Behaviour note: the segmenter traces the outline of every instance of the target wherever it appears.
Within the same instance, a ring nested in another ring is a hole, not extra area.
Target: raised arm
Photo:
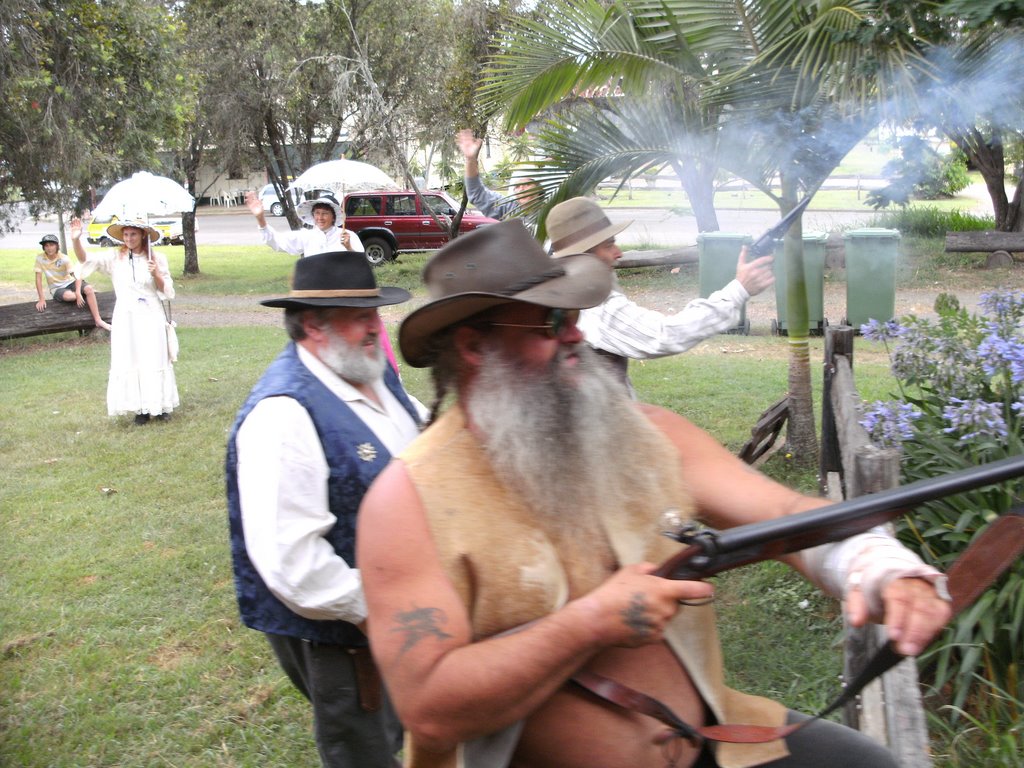
[[[475,178],[479,176],[479,155],[483,143],[482,139],[476,138],[472,130],[466,129],[461,129],[456,136],[456,144],[462,153],[465,160],[465,172],[464,174],[466,178]]]
[[[77,217],[72,217],[70,224],[70,234],[74,251],[76,256],[80,262],[84,263],[87,258],[87,254],[81,242],[81,237],[83,229],[83,222],[81,218]]]
[[[255,217],[259,228],[264,229],[267,225],[262,202],[254,191],[250,190],[245,193],[244,200],[246,206]]]
[[[437,557],[419,498],[401,462],[394,462],[376,479],[360,509],[356,549],[368,606],[370,643],[402,722],[426,748],[439,751],[518,722],[549,698],[572,674],[603,647],[636,646],[660,641],[665,624],[677,612],[679,599],[698,599],[710,595],[711,587],[695,582],[673,582],[648,575],[655,566],[647,564],[624,567],[591,593],[567,603],[564,607],[522,628],[474,643],[469,615]]]

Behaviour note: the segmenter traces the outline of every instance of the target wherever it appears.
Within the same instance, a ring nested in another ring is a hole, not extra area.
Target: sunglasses
[[[522,328],[526,329],[543,330],[548,338],[557,339],[565,329],[576,326],[581,310],[575,309],[552,308],[547,312],[547,322],[543,324],[527,324],[486,321],[488,326]]]

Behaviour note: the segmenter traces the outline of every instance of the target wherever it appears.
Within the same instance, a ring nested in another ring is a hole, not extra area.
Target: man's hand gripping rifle
[[[928,479],[816,509],[772,520],[759,522],[721,531],[690,526],[665,533],[688,546],[660,566],[655,575],[675,579],[703,579],[733,568],[850,537],[892,519],[916,506],[962,492],[1024,476],[1024,456],[1015,456],[968,469]],[[1001,534],[1019,542],[1024,533],[1024,510],[1017,508],[999,519],[1007,521]]]

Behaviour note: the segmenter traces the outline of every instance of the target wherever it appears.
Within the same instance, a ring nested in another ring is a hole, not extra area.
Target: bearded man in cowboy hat
[[[363,246],[357,234],[344,228],[344,221],[340,205],[333,193],[323,192],[315,199],[302,202],[296,210],[299,218],[310,227],[280,234],[267,225],[262,202],[252,190],[245,194],[245,203],[256,219],[264,243],[275,250],[303,257],[320,253],[342,251],[363,251]]]
[[[626,297],[615,284],[604,302],[581,313],[579,325],[589,345],[598,351],[628,385],[628,359],[651,359],[685,352],[703,340],[737,326],[744,306],[751,296],[758,294],[773,284],[772,256],[764,256],[748,262],[745,245],[739,254],[735,279],[708,297],[691,301],[679,312],[666,314],[640,306]],[[546,226],[555,258],[583,251],[596,255],[611,268],[623,255],[614,237],[633,222],[613,224],[593,200],[577,197],[555,205],[547,215]]]
[[[401,745],[401,727],[384,693],[367,647],[365,606],[354,552],[355,516],[365,490],[390,459],[417,435],[423,408],[405,393],[392,367],[387,365],[380,344],[378,307],[407,301],[411,295],[401,288],[377,287],[371,267],[362,253],[338,251],[297,260],[290,294],[260,303],[285,309],[284,324],[291,341],[258,381],[239,412],[229,438],[226,467],[231,546],[238,603],[244,624],[265,633],[283,669],[313,705],[316,740],[323,765],[333,768],[390,768]]]
[[[576,323],[579,310],[600,304],[611,287],[611,273],[598,257],[583,253],[551,260],[518,222],[504,222],[459,238],[436,253],[424,270],[431,300],[403,320],[399,345],[409,364],[430,367],[440,394],[453,393],[456,401],[377,478],[360,508],[356,555],[363,565],[371,645],[407,733],[407,766],[437,768],[549,768],[729,766],[895,766],[892,756],[865,736],[837,724],[816,721],[784,740],[703,748],[669,736],[660,720],[610,704],[568,681],[583,672],[602,675],[659,700],[687,724],[748,723],[780,727],[791,714],[779,703],[730,690],[725,684],[709,583],[661,579],[652,572],[681,547],[661,534],[663,513],[724,528],[798,512],[823,504],[777,484],[743,464],[701,430],[674,413],[632,401],[588,347]],[[950,617],[950,609],[933,584],[944,578],[890,538],[873,532],[783,560],[846,600],[846,610],[855,624],[883,618],[901,654],[917,654]]]

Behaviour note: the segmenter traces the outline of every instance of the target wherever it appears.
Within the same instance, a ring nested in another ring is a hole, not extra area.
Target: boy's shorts
[[[75,301],[74,292],[74,281],[62,286],[57,286],[53,287],[51,292],[54,300],[73,302]],[[72,292],[72,298],[67,300],[63,298],[64,292],[69,290]],[[84,279],[81,283],[82,296],[85,296],[84,290],[88,284]]]

